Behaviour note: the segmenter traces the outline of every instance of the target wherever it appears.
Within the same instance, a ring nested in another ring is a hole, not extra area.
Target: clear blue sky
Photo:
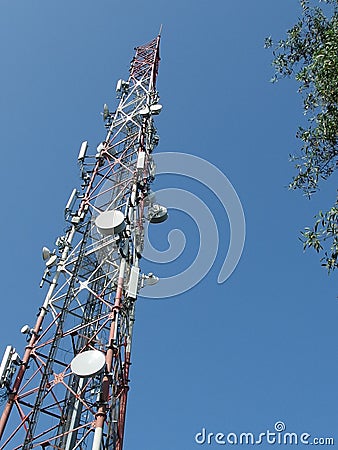
[[[296,83],[290,80],[271,86],[271,53],[263,49],[264,38],[270,34],[278,39],[296,20],[301,10],[296,0],[191,1],[81,0],[50,2],[31,0],[2,0],[0,7],[0,75],[1,163],[1,265],[2,313],[0,317],[0,342],[2,350],[10,343],[21,353],[26,343],[19,329],[27,322],[32,324],[44,297],[39,285],[43,267],[40,250],[43,245],[52,247],[56,237],[64,232],[63,210],[71,189],[79,185],[76,157],[81,141],[86,139],[93,147],[103,138],[104,130],[100,113],[104,102],[115,105],[115,80],[127,77],[134,47],[152,39],[163,22],[163,34],[158,87],[164,109],[157,123],[161,141],[158,151],[187,152],[208,160],[224,172],[235,188],[242,202],[247,224],[247,237],[242,258],[233,275],[222,285],[217,284],[217,277],[225,255],[228,235],[221,236],[221,247],[215,263],[207,277],[194,288],[176,298],[160,300],[140,299],[138,303],[127,418],[125,450],[192,450],[200,447],[194,441],[194,435],[204,427],[211,432],[261,432],[272,428],[277,419],[284,421],[288,431],[307,432],[315,436],[334,436],[338,444],[338,312],[336,275],[328,277],[315,255],[309,252],[304,255],[298,237],[300,228],[311,224],[313,215],[321,208],[328,208],[334,202],[335,188],[331,182],[310,203],[300,194],[285,189],[293,173],[287,155],[297,149],[296,128],[303,118]],[[227,219],[218,202],[205,189],[188,180],[167,176],[158,181],[158,187],[173,186],[191,190],[208,202],[218,222],[227,224]],[[169,224],[176,228],[190,223],[181,215],[172,213]],[[178,265],[189,263],[195,244],[190,242]],[[162,272],[164,267],[153,267],[153,272]],[[166,245],[164,232],[159,247]],[[190,226],[185,231],[189,240]]]

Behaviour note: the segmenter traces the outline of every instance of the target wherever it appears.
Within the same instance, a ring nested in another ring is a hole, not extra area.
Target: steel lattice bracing
[[[160,111],[155,84],[159,61],[159,36],[147,44],[136,48],[136,54],[132,61],[128,81],[119,81],[118,88],[120,101],[115,112],[103,111],[107,133],[104,141],[99,145],[95,156],[79,155],[83,183],[82,190],[75,193],[65,212],[69,225],[65,235],[57,239],[57,251],[47,263],[44,281],[49,287],[35,326],[29,334],[26,350],[13,382],[7,387],[9,395],[0,423],[1,442],[0,449],[20,449],[49,448],[66,450],[85,449],[121,449],[123,441],[134,311],[137,292],[131,284],[131,278],[140,285],[143,279],[139,275],[139,261],[143,248],[143,227],[146,216],[149,220],[156,209],[150,199],[150,185],[154,178],[155,167],[151,154],[158,141],[152,117]],[[105,354],[106,364],[104,371],[89,377],[80,377],[71,372],[70,363],[76,355],[90,349],[99,350]],[[120,211],[124,214],[125,228],[117,233],[102,235],[95,222],[99,215],[110,210]]]

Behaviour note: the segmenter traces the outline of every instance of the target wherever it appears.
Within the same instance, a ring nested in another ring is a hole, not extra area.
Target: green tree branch
[[[328,179],[338,167],[338,0],[323,0],[327,5],[327,14],[319,6],[313,6],[309,0],[300,0],[302,15],[298,21],[287,33],[286,37],[275,44],[270,36],[265,42],[265,48],[273,48],[273,65],[275,73],[271,81],[275,82],[282,78],[294,76],[300,85],[298,91],[302,96],[304,113],[307,117],[308,127],[299,127],[297,134],[302,143],[300,154],[293,154],[289,157],[294,163],[297,172],[289,185],[289,189],[301,189],[307,197],[311,197],[319,188],[320,181]],[[338,201],[336,192],[336,201],[330,210],[324,213],[320,212],[316,217],[316,221],[312,228],[304,228],[301,239],[305,249],[311,247],[318,252],[323,252],[322,263],[329,272],[338,267]]]

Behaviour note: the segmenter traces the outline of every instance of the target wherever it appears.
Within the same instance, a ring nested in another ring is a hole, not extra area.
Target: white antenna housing
[[[50,257],[46,262],[46,267],[49,268],[50,268],[55,265],[55,264],[57,260],[57,255],[53,254],[52,253]]]
[[[65,209],[66,212],[70,211],[71,208],[74,200],[77,193],[77,189],[75,188],[74,188],[71,193],[67,203]]]
[[[26,325],[23,326],[20,331],[23,334],[29,334],[31,330],[30,326],[26,324]]]
[[[159,277],[155,276],[153,273],[149,273],[146,275],[144,274],[142,275],[143,285],[147,285],[151,286],[157,284],[159,281]]]
[[[80,148],[78,157],[78,161],[83,161],[86,155],[86,154],[88,147],[88,141],[83,141]]]
[[[136,299],[139,287],[139,281],[140,271],[139,267],[132,266],[131,268],[130,275],[127,292],[127,296]]]
[[[161,223],[168,219],[167,209],[163,206],[158,204],[152,204],[152,205],[148,207],[148,220],[152,223]]]
[[[137,169],[141,170],[144,169],[145,163],[145,153],[144,151],[140,151],[138,154],[137,165]]]
[[[122,89],[122,84],[123,80],[121,79],[120,78],[117,82],[116,88],[116,92],[120,92]]]
[[[110,210],[103,212],[96,218],[95,223],[98,230],[103,236],[115,235],[121,233],[125,228],[126,224],[124,219],[124,215],[121,211],[117,210]]]
[[[46,247],[44,246],[42,249],[42,257],[44,261],[48,260],[49,259],[51,255],[51,251]]]
[[[12,358],[15,353],[15,348],[9,345],[8,347],[7,345],[0,367],[0,388],[8,387],[8,386],[15,371],[15,369],[13,366],[13,362]]]
[[[71,363],[71,371],[80,377],[85,377],[92,376],[96,374],[102,370],[105,365],[105,354],[98,350],[89,350],[80,353],[74,357]]]
[[[162,105],[160,104],[153,104],[155,105],[151,105],[150,108],[151,114],[156,115],[157,115],[161,112],[162,108]]]
[[[107,120],[109,116],[110,112],[109,113],[109,108],[107,104],[104,104],[103,111],[103,120]]]

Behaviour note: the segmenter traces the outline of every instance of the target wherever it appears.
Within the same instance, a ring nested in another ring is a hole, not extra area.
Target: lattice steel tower
[[[42,249],[46,267],[42,280],[48,290],[34,327],[24,326],[21,331],[27,336],[27,345],[22,359],[11,345],[7,347],[0,369],[0,387],[7,393],[7,401],[0,421],[1,449],[11,450],[40,448],[70,450],[90,449],[95,450],[122,449],[124,432],[135,303],[140,288],[146,283],[151,284],[157,281],[153,274],[141,274],[139,264],[143,249],[145,219],[157,224],[167,218],[167,210],[156,203],[150,187],[155,175],[155,165],[151,155],[159,140],[153,121],[154,116],[161,111],[156,85],[159,62],[160,35],[147,44],[137,47],[130,69],[128,81],[119,80],[116,88],[119,100],[116,111],[112,112],[104,105],[103,117],[107,133],[91,157],[87,141],[82,143],[78,157],[82,181],[81,189],[73,189],[65,209],[65,218],[68,224],[65,234],[56,240],[56,250]]]

